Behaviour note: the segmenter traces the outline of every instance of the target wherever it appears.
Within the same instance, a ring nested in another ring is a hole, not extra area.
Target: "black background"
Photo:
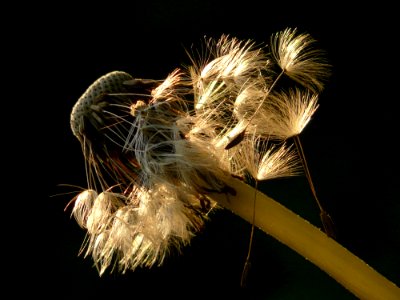
[[[23,26],[20,34],[11,35],[25,63],[17,71],[18,88],[13,97],[20,125],[15,141],[18,166],[14,167],[10,177],[18,186],[13,192],[12,221],[19,220],[19,207],[28,214],[27,223],[17,222],[23,228],[8,230],[22,247],[12,247],[9,259],[12,264],[20,262],[9,276],[22,284],[12,292],[36,293],[40,296],[50,295],[54,299],[132,299],[159,295],[178,298],[236,296],[242,299],[354,299],[356,298],[326,274],[290,249],[260,231],[256,232],[248,287],[243,289],[238,286],[249,239],[250,225],[225,210],[215,212],[203,233],[199,234],[181,254],[172,256],[160,267],[141,269],[123,275],[115,273],[99,276],[89,257],[77,256],[85,234],[64,208],[80,188],[60,186],[65,183],[85,188],[85,173],[80,146],[69,128],[69,115],[74,103],[94,80],[108,72],[116,70],[126,71],[136,77],[160,79],[177,67],[189,62],[184,48],[200,41],[204,36],[217,37],[223,33],[268,44],[271,34],[291,26],[312,35],[328,53],[328,58],[333,66],[333,74],[320,98],[320,106],[301,137],[318,195],[329,211],[336,225],[339,242],[395,283],[400,285],[400,224],[400,208],[398,190],[397,112],[398,84],[394,83],[398,51],[394,45],[393,9],[382,4],[378,7],[366,4],[351,7],[333,2],[321,2],[313,4],[259,1],[154,1],[98,4],[92,7],[62,5],[24,8],[27,17],[19,16]],[[319,227],[318,212],[304,176],[267,182],[260,187],[263,191]],[[20,91],[29,92],[24,97]]]

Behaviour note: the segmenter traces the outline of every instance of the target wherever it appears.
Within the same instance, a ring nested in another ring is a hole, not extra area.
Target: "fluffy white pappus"
[[[191,152],[195,152],[194,156],[198,162],[198,165],[209,170],[216,170],[215,176],[216,175],[224,177],[229,176],[229,174],[241,175],[242,173],[235,162],[234,154],[236,150],[225,150],[222,145],[223,143],[221,140],[224,135],[221,131],[224,132],[228,130],[225,123],[221,123],[219,114],[218,109],[199,112],[194,116],[180,119],[178,123],[179,130],[184,133],[186,143],[182,150],[177,150],[178,153],[187,153],[181,157],[186,157],[186,160],[191,161]],[[192,165],[192,163],[186,164],[188,166]]]
[[[150,267],[156,264],[161,264],[172,247],[179,250],[181,246],[186,245],[203,224],[203,218],[190,208],[190,204],[198,202],[193,195],[187,194],[187,192],[162,183],[154,183],[151,190],[137,188],[131,195],[131,200],[123,205],[114,202],[118,199],[112,193],[108,194],[102,193],[96,198],[95,203],[89,211],[89,219],[87,223],[88,233],[86,255],[91,255],[101,276],[110,266],[124,272],[141,267]]]
[[[177,154],[180,154],[180,159],[177,160],[177,168],[179,171],[179,177],[181,182],[199,192],[205,194],[212,191],[217,192],[223,191],[226,186],[226,182],[231,173],[225,164],[226,153],[220,149],[216,149],[212,143],[211,139],[189,133],[188,137],[184,142],[177,144],[175,149]]]
[[[267,69],[269,62],[263,48],[256,46],[254,41],[250,40],[243,41],[227,35],[222,35],[219,40],[209,39],[206,45],[206,59],[197,60],[192,57],[193,66],[189,66],[189,73],[192,81],[195,99],[195,109],[201,109],[206,105],[210,105],[215,101],[219,101],[230,93],[236,93],[241,89],[243,85],[255,80],[260,80],[262,77],[261,73]]]
[[[225,83],[217,80],[212,81],[207,83],[201,83],[201,86],[195,94],[195,108],[198,110],[202,109],[205,105],[209,105],[224,98],[229,95],[229,91],[226,86]]]
[[[252,123],[256,125],[258,134],[284,140],[294,136],[299,135],[310,121],[318,106],[318,94],[313,94],[307,90],[291,89],[287,92],[271,93],[259,113],[257,117],[253,119]]]
[[[159,101],[175,101],[179,100],[180,105],[185,105],[185,101],[181,98],[191,91],[187,87],[190,83],[185,81],[185,77],[184,79],[181,69],[176,69],[168,75],[166,79],[162,81],[162,83],[151,91],[151,95],[153,98],[150,103],[156,103]]]
[[[83,228],[87,228],[87,226],[88,216],[89,216],[94,203],[98,195],[98,194],[95,190],[89,189],[78,194],[75,199],[74,206],[72,212],[72,214],[79,225],[79,226]]]
[[[224,185],[222,178],[227,176],[218,166],[219,162],[214,153],[214,149],[210,148],[210,140],[203,135],[202,139],[195,138],[191,131],[192,128],[199,128],[189,123],[194,121],[189,115],[172,107],[173,102],[168,102],[162,102],[155,108],[136,116],[136,120],[133,126],[134,133],[132,133],[130,141],[125,148],[125,151],[133,152],[140,167],[143,182],[141,184],[145,186],[149,186],[150,182],[156,178],[170,182],[172,184],[178,184],[182,183],[199,192],[204,192],[210,190],[220,191]],[[197,138],[201,135],[197,133]],[[202,130],[202,134],[206,131]]]
[[[179,129],[176,125],[179,119],[188,117],[188,112],[184,101],[174,86],[180,83],[177,71],[175,71],[158,87],[151,93],[157,97],[150,100],[148,104],[142,103],[135,111],[134,118],[129,133],[126,137],[124,151],[133,153],[142,171],[150,176],[165,176],[174,172],[177,155],[174,150],[175,144],[180,142],[181,139]]]
[[[271,36],[271,48],[272,56],[283,71],[288,76],[299,83],[315,92],[319,92],[323,90],[325,81],[330,76],[330,65],[327,61],[326,55],[324,51],[316,46],[316,40],[310,35],[306,33],[299,34],[296,28],[288,28]]]
[[[201,69],[200,78],[205,81],[209,79],[221,78],[222,79],[232,79],[236,82],[242,78],[252,77],[257,74],[260,70],[265,68],[268,64],[268,60],[261,47],[256,47],[255,42],[251,40],[240,40],[234,37],[230,37],[229,35],[222,35],[217,41],[210,39],[208,44],[210,53],[214,58]]]
[[[90,208],[90,212],[87,219],[86,226],[85,226],[90,234],[95,234],[104,230],[108,225],[110,219],[118,208],[125,206],[124,202],[119,198],[124,198],[121,194],[109,192],[101,192],[96,198],[94,202],[92,207]]]
[[[255,179],[260,181],[286,177],[295,176],[299,174],[301,168],[301,164],[296,153],[292,148],[292,146],[288,146],[284,143],[279,145],[271,145],[268,140],[261,137],[255,134],[253,134],[246,137],[246,139],[241,143],[239,155],[242,159],[242,163],[250,175]]]
[[[225,185],[224,180],[229,174],[219,167],[221,161],[219,156],[211,143],[216,135],[216,128],[225,126],[217,123],[220,112],[215,109],[207,111],[207,116],[202,114],[191,115],[186,106],[180,87],[185,88],[185,82],[179,75],[177,70],[168,76],[166,80],[151,93],[157,96],[157,100],[151,99],[148,104],[142,104],[135,111],[135,119],[132,123],[131,130],[127,138],[124,148],[124,152],[133,153],[140,167],[142,185],[147,187],[154,178],[177,185],[182,184],[189,187],[198,192],[219,191],[223,189]]]

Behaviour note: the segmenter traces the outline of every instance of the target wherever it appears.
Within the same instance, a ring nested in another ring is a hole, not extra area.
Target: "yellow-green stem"
[[[266,195],[258,191],[257,195],[255,225],[263,231],[289,247],[317,266],[328,274],[344,287],[361,299],[369,299],[396,300],[400,299],[400,289],[392,282],[376,271],[363,261],[309,222]],[[208,196],[223,206],[251,224],[253,216],[254,189],[250,186],[237,179],[232,178],[230,184],[237,192],[236,196],[215,193]]]

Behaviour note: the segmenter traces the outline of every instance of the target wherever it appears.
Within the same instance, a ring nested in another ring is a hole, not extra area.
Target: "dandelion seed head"
[[[308,35],[297,35],[297,31],[288,29],[272,37],[271,53],[267,53],[266,48],[250,40],[240,40],[225,34],[218,39],[207,39],[199,60],[191,56],[192,65],[184,69],[175,69],[162,80],[139,80],[122,71],[111,72],[99,78],[84,92],[72,109],[70,122],[72,131],[81,144],[85,161],[88,189],[77,196],[72,213],[80,226],[87,230],[86,242],[81,247],[91,256],[101,276],[107,269],[124,271],[161,264],[172,249],[178,250],[189,243],[202,228],[210,210],[217,205],[206,196],[209,192],[234,193],[234,189],[226,184],[232,175],[244,176],[249,174],[258,181],[297,175],[297,158],[289,146],[269,143],[269,139],[283,139],[300,134],[317,108],[317,93],[294,89],[287,92],[277,89],[276,83],[280,77],[271,68],[271,56],[290,78],[312,91],[319,90],[326,67],[322,60],[313,57],[320,53],[310,49],[314,42]]]

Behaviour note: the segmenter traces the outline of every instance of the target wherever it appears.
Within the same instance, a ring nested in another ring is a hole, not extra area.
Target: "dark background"
[[[30,94],[15,101],[23,130],[18,129],[18,159],[24,171],[10,177],[19,183],[17,203],[28,216],[22,228],[9,231],[22,247],[11,247],[10,262],[21,262],[22,267],[14,267],[10,277],[22,283],[14,292],[36,293],[40,296],[50,295],[54,299],[131,299],[159,295],[177,298],[235,296],[244,299],[356,299],[353,295],[316,267],[290,249],[260,231],[256,231],[248,287],[244,289],[238,287],[249,238],[250,225],[228,212],[220,210],[213,214],[204,232],[193,239],[192,245],[184,249],[181,255],[172,255],[161,268],[141,269],[123,275],[115,273],[99,276],[89,257],[77,256],[85,234],[64,209],[80,187],[86,187],[83,159],[79,143],[72,134],[69,125],[69,114],[75,102],[94,80],[108,72],[116,70],[126,71],[136,77],[160,79],[177,67],[189,62],[184,49],[201,40],[204,35],[216,37],[223,33],[268,44],[271,33],[290,27],[297,27],[300,31],[310,33],[328,53],[328,58],[333,66],[333,74],[320,98],[320,107],[301,137],[318,195],[335,221],[339,242],[396,284],[400,285],[400,208],[398,190],[397,112],[398,88],[392,74],[398,55],[393,36],[393,9],[381,3],[379,7],[365,4],[352,7],[331,2],[322,2],[314,4],[259,1],[154,1],[98,4],[90,8],[67,5],[24,7],[27,17],[23,16],[23,35],[13,35],[26,62],[20,71],[18,92],[24,90]],[[266,182],[260,187],[263,191],[319,227],[318,211],[304,177]],[[75,185],[79,187],[66,187],[61,184]]]

